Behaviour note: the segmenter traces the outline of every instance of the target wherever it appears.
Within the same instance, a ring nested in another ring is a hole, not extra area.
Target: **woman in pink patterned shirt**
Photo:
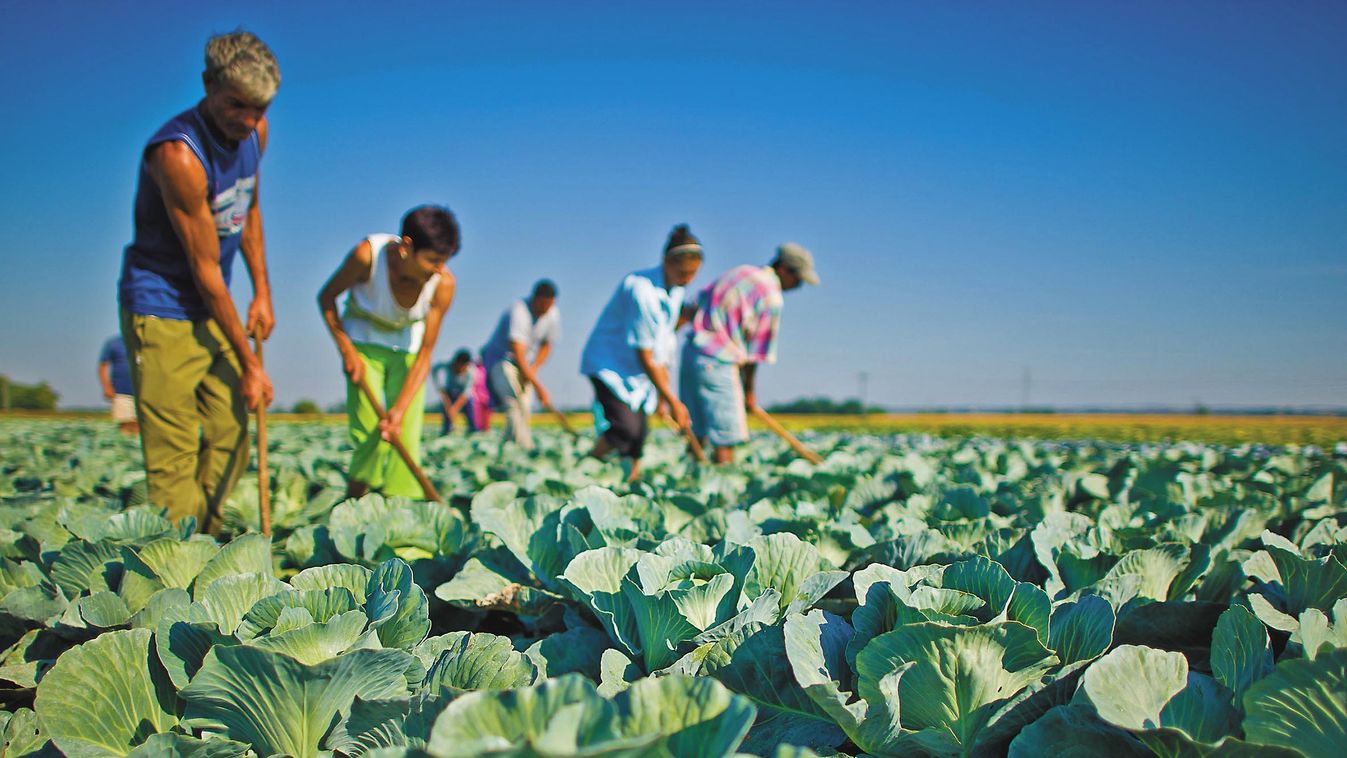
[[[759,363],[774,363],[784,292],[796,289],[805,283],[819,284],[811,255],[804,247],[787,242],[778,248],[776,257],[769,266],[738,266],[723,274],[699,294],[692,332],[686,342],[681,359],[679,396],[689,413],[694,433],[704,443],[714,445],[714,462],[727,463],[733,460],[735,447],[748,439],[747,414],[756,407],[755,376]]]

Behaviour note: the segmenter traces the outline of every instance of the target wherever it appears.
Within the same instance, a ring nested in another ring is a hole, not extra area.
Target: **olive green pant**
[[[382,440],[378,428],[378,415],[358,386],[347,381],[348,430],[354,447],[348,477],[388,496],[401,496],[421,500],[426,496],[417,479],[390,444]],[[366,343],[356,343],[355,347],[365,366],[365,379],[374,395],[385,409],[392,407],[403,388],[416,354]],[[423,386],[418,388],[404,416],[400,438],[413,460],[419,464],[419,453],[425,414]]]
[[[121,311],[121,329],[131,368],[147,478],[149,502],[167,508],[169,518],[175,521],[187,516],[194,517],[201,532],[217,533],[221,525],[221,507],[249,462],[249,445],[246,406],[241,393],[241,371],[234,352],[214,319],[187,321],[135,314]]]

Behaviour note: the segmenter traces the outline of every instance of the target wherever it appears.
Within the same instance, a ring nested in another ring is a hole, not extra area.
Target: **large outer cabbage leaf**
[[[136,558],[152,571],[165,587],[188,589],[199,573],[220,550],[213,538],[202,536],[195,536],[186,541],[169,538],[161,538],[149,543],[135,553]]]
[[[428,602],[423,590],[415,584],[410,566],[398,558],[392,558],[380,564],[371,574],[365,593],[366,597],[365,610],[383,645],[387,647],[410,649],[425,639],[430,629]]]
[[[1141,758],[1153,755],[1141,742],[1124,730],[1100,721],[1087,705],[1058,705],[1023,730],[1010,744],[1009,758],[1041,758],[1045,756],[1059,756],[1063,758],[1098,758],[1104,756],[1111,758]]]
[[[1211,666],[1216,679],[1233,692],[1235,704],[1239,704],[1244,694],[1252,684],[1273,671],[1273,658],[1269,636],[1265,627],[1252,612],[1241,606],[1232,606],[1220,616],[1212,638],[1211,651]]]
[[[541,638],[524,652],[534,662],[542,676],[553,677],[574,672],[582,673],[592,680],[599,680],[601,672],[601,658],[604,651],[613,648],[610,639],[604,632],[589,626],[579,626],[564,632],[556,633]]]
[[[64,653],[38,685],[35,709],[52,741],[63,753],[74,758],[93,758],[101,756],[123,756],[151,735],[167,731],[177,723],[177,701],[170,681],[151,650],[151,631],[144,629],[109,632]]]
[[[831,590],[847,578],[846,572],[832,570],[832,564],[823,557],[815,546],[790,533],[780,533],[753,539],[746,548],[754,554],[752,563],[743,579],[743,591],[749,601],[755,599],[768,589],[776,589],[781,595],[781,613],[806,611]]]
[[[758,718],[744,745],[744,751],[761,754],[769,752],[784,742],[821,748],[833,748],[845,741],[845,734],[826,712],[813,701],[795,679],[790,668],[781,664],[787,656],[783,624],[750,623],[719,640],[699,647],[693,654],[700,658],[700,674],[708,675],[723,683],[732,691],[750,699],[758,709]]]
[[[506,690],[533,684],[539,677],[536,666],[528,657],[514,649],[509,638],[487,633],[456,632],[448,635],[445,646],[429,669],[423,684],[423,691],[431,696],[451,698],[475,690]]]
[[[259,602],[287,589],[286,585],[269,573],[242,573],[222,577],[212,582],[210,587],[203,592],[198,602],[193,604],[191,621],[213,621],[222,633],[232,635],[237,631],[247,613]]]
[[[561,589],[555,579],[562,574],[573,553],[568,544],[562,543],[561,510],[564,503],[558,499],[545,497],[515,497],[518,488],[507,481],[487,486],[473,498],[471,515],[473,520],[484,531],[496,536],[519,562],[525,567],[547,588],[557,592]]]
[[[1097,596],[1085,595],[1076,602],[1064,602],[1052,611],[1048,646],[1057,654],[1063,665],[1094,659],[1107,651],[1112,642],[1115,622],[1115,614],[1112,606],[1105,600]]]
[[[1243,725],[1248,741],[1260,745],[1293,748],[1312,758],[1340,756],[1347,741],[1347,649],[1339,649],[1318,656],[1313,660],[1290,660],[1279,663],[1271,674],[1253,683],[1243,696],[1246,715]]]
[[[906,625],[873,639],[856,657],[858,693],[871,703],[884,697],[881,686],[885,677],[904,670],[899,687],[903,728],[915,731],[930,730],[930,738],[940,745],[949,739],[962,750],[970,750],[993,716],[995,708],[1029,686],[1038,682],[1058,661],[1039,641],[1036,631],[1014,621],[968,627],[927,623]]]
[[[282,653],[306,665],[312,665],[333,658],[354,646],[361,640],[367,621],[365,614],[358,609],[341,613],[324,622],[313,622],[304,608],[287,609],[305,617],[295,627],[282,630],[279,624],[268,634],[254,638],[244,644]]]
[[[561,576],[572,589],[572,594],[579,600],[587,604],[614,641],[632,655],[639,655],[642,649],[632,603],[623,590],[623,580],[642,555],[641,551],[617,547],[605,547],[581,553],[570,562]]]
[[[192,728],[212,730],[234,740],[250,744],[259,755],[285,754],[302,758],[317,755],[324,738],[357,696],[367,700],[394,698],[407,694],[404,673],[413,660],[410,654],[396,649],[362,649],[309,666],[283,654],[246,646],[216,647],[211,650],[197,674],[179,694],[186,702],[184,722]]]
[[[676,675],[641,679],[615,698],[621,721],[620,729],[627,736],[637,738],[657,733],[663,737],[662,746],[676,758],[727,758],[735,752],[755,720],[756,709],[748,698],[735,694],[714,679]]]
[[[467,758],[484,755],[505,756],[568,755],[603,756],[646,756],[660,736],[656,734],[629,737],[623,734],[616,704],[599,696],[592,683],[575,674],[544,681],[533,687],[496,692],[482,691],[469,693],[452,701],[435,720],[427,748],[429,753],[440,758]]]
[[[270,537],[260,534],[246,534],[231,541],[219,550],[196,575],[193,584],[193,599],[198,601],[202,600],[206,592],[214,582],[220,579],[237,575],[256,573],[274,577],[271,553],[272,542]]]
[[[1121,645],[1087,668],[1080,688],[1087,702],[1092,705],[1104,721],[1125,729],[1138,730],[1160,727],[1160,714],[1165,705],[1187,685],[1188,663],[1181,653],[1157,650],[1144,646]]]
[[[879,697],[874,699],[857,699],[855,677],[846,658],[846,650],[853,634],[851,627],[840,617],[816,610],[807,614],[788,617],[783,625],[787,657],[794,677],[810,698],[838,724],[851,740],[867,753],[878,756],[904,755],[898,695],[899,683],[910,665],[883,677],[878,684]]]
[[[366,594],[372,572],[370,568],[356,564],[330,564],[304,569],[289,579],[290,587],[297,590],[321,590],[336,587],[343,587],[351,591],[357,603],[362,604],[366,602]]]

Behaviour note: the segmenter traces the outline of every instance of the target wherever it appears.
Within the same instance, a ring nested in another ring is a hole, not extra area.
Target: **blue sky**
[[[1118,3],[598,2],[291,3],[7,2],[0,5],[0,93],[7,115],[0,147],[0,228],[8,240],[0,312],[0,371],[19,381],[50,380],[68,407],[100,404],[93,366],[102,340],[116,329],[115,279],[130,226],[139,147],[162,122],[199,99],[202,47],[207,36],[243,25],[272,45],[283,71],[260,188],[278,325],[266,355],[282,406],[307,397],[327,404],[343,395],[338,359],[315,308],[315,293],[345,252],[369,232],[394,231],[403,210],[422,202],[446,203],[461,217],[465,248],[451,264],[461,285],[436,355],[483,343],[501,310],[541,275],[558,280],[565,336],[543,376],[561,404],[588,403],[577,356],[598,311],[624,272],[653,264],[669,227],[687,221],[708,248],[700,285],[730,265],[767,260],[776,244],[792,239],[814,250],[824,285],[788,295],[779,363],[759,374],[762,399],[856,394],[858,373],[869,373],[868,399],[893,406],[1018,405],[1027,371],[1034,405],[1347,405],[1347,45],[1347,3],[1163,2]],[[247,304],[247,276],[240,263],[234,292]]]

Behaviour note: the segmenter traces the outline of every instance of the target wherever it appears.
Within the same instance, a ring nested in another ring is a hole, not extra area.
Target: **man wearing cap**
[[[714,462],[725,463],[733,461],[734,447],[748,440],[747,414],[756,408],[756,370],[759,363],[774,363],[784,294],[805,284],[819,284],[811,253],[793,242],[778,246],[776,257],[768,266],[740,265],[723,274],[699,293],[691,330],[681,357],[679,394],[690,415],[694,435],[714,446]]]

